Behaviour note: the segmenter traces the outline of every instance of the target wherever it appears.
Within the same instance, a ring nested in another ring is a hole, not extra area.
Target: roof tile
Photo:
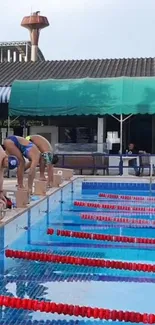
[[[155,58],[129,58],[125,59],[106,59],[84,60],[45,61],[29,62],[11,62],[0,63],[0,86],[11,85],[14,80],[32,80],[55,79],[66,79],[85,78],[87,77],[94,78],[121,77],[122,76],[134,77],[147,76],[145,77],[155,76]]]

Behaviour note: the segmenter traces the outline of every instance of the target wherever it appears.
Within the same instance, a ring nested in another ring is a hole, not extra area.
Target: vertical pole
[[[7,54],[7,59],[9,63],[11,60],[11,53],[10,49],[8,49]]]
[[[11,120],[10,122],[10,117],[8,114],[7,128],[7,136],[11,135],[10,134],[10,128]],[[7,177],[10,178],[10,172],[8,168]]]
[[[120,153],[122,156],[123,146],[123,116],[121,113],[120,118]]]
[[[123,173],[123,162],[122,158],[123,146],[123,116],[121,113],[120,118],[120,163],[119,168],[120,166],[119,171],[120,175],[124,174]]]
[[[1,48],[1,57],[0,61],[2,64],[3,60],[3,48]]]
[[[153,172],[153,168],[152,157],[150,157],[150,196],[152,192],[152,180]]]
[[[25,58],[25,62],[28,62],[28,43],[26,43],[26,51],[25,55],[26,53]]]
[[[13,53],[13,62],[16,62],[17,60],[17,54],[15,50]]]
[[[26,138],[27,134],[26,121],[24,118],[23,132],[23,137]]]
[[[49,197],[47,197],[47,210],[46,221],[46,225],[48,229],[49,227],[49,212],[50,214],[49,207]]]
[[[10,122],[10,116],[8,115],[7,128],[7,136],[11,135],[10,134],[10,124],[11,120]]]
[[[104,119],[102,118],[98,118],[97,121],[97,151],[101,153],[103,153],[103,142],[104,132],[103,134],[104,130],[103,131],[104,127]]]

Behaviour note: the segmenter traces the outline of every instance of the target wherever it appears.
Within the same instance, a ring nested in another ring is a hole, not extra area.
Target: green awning
[[[15,81],[12,86],[11,96],[9,106],[10,116],[48,116],[85,115],[126,114],[155,114],[155,78],[153,77],[143,78],[145,77],[133,78],[122,77],[120,78],[114,78],[94,79],[88,78],[84,79],[62,80],[20,81]]]

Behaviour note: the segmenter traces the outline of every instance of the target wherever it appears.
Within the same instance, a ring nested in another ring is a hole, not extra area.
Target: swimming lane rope
[[[123,223],[138,226],[144,227],[148,226],[149,227],[155,227],[155,220],[141,219],[132,218],[116,217],[106,216],[90,214],[81,213],[80,215],[82,219],[89,220],[103,221],[106,222]]]
[[[130,201],[144,202],[146,201],[151,202],[155,202],[155,197],[151,196],[139,196],[123,195],[119,194],[105,193],[99,193],[99,197],[111,199],[118,199]]]
[[[145,207],[133,206],[115,205],[111,204],[97,203],[92,202],[78,201],[74,201],[74,206],[85,207],[95,208],[106,209],[116,210],[125,211],[136,212],[153,213],[155,212],[155,207]]]
[[[69,256],[59,255],[55,254],[51,254],[39,252],[20,251],[14,250],[5,250],[5,255],[6,257],[22,259],[29,260],[47,262],[65,264],[67,264],[94,267],[104,268],[117,269],[131,270],[134,271],[151,272],[155,273],[155,264],[148,264],[129,262],[120,261],[114,260],[96,259],[79,257]]]
[[[136,237],[127,236],[123,236],[106,234],[99,234],[95,233],[81,232],[66,230],[57,230],[57,236],[68,237],[76,238],[81,239],[87,239],[104,241],[128,243],[148,244],[155,245],[155,238]],[[46,234],[53,235],[53,229],[48,229]]]
[[[155,314],[151,314],[125,311],[118,310],[114,310],[99,308],[95,308],[83,306],[66,304],[52,302],[42,301],[31,299],[27,299],[4,296],[0,296],[0,306],[4,306],[8,308],[20,309],[27,310],[45,312],[54,314],[54,313],[78,317],[78,316],[97,319],[104,320],[121,321],[134,323],[155,324]]]

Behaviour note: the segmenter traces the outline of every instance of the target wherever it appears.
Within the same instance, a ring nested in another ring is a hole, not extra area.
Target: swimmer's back
[[[53,150],[52,151],[52,147],[51,145],[47,139],[40,135],[30,135],[30,140],[37,146],[40,151],[40,152],[44,153],[42,152],[52,152]]]
[[[22,137],[18,136],[16,136],[17,139],[20,144],[25,146],[29,145],[30,141],[29,141],[26,139]]]
[[[5,144],[5,142],[8,140],[14,141],[13,142],[18,144],[18,143],[24,146],[28,146],[30,142],[30,141],[22,137],[14,135],[10,135],[12,136],[8,136],[4,141],[4,146]]]

